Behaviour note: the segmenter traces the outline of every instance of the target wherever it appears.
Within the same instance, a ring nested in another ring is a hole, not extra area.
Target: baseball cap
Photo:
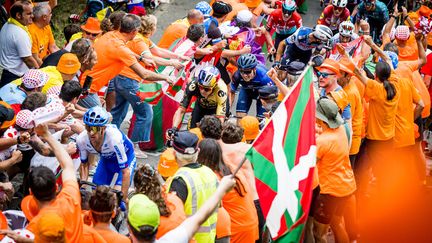
[[[239,125],[244,129],[244,138],[247,140],[255,140],[259,133],[259,122],[257,118],[253,116],[245,116],[239,121]]]
[[[224,2],[218,1],[219,2],[215,2],[212,4],[213,14],[217,14],[218,15],[223,16],[231,12],[232,11],[232,7],[231,5]]]
[[[270,86],[265,86],[261,87],[258,91],[259,95],[259,99],[267,100],[274,99],[278,97],[278,89],[276,86],[272,85]]]
[[[316,118],[317,118],[323,121],[331,128],[336,128],[343,124],[344,122],[341,116],[338,111],[339,110],[337,105],[334,101],[327,98],[321,98],[317,101],[316,112]]]
[[[14,125],[16,119],[14,111],[9,104],[3,101],[0,101],[0,120],[1,126],[0,124],[0,129],[4,129]]]
[[[44,212],[41,216],[37,223],[35,232],[34,233],[35,237],[34,241],[35,243],[44,242],[64,242],[65,238],[65,227],[64,220],[57,213],[53,212]]]
[[[332,59],[326,58],[328,59],[325,59],[321,66],[317,67],[318,70],[321,71],[321,69],[328,69],[332,71],[338,75],[339,73],[340,66],[338,62]]]
[[[57,70],[62,73],[67,74],[74,74],[80,69],[81,65],[76,55],[72,53],[66,53],[61,56],[57,65]]]
[[[33,89],[38,88],[44,86],[47,81],[48,81],[49,77],[47,74],[39,70],[35,69],[29,69],[23,76],[22,78],[22,82],[24,86],[28,89]]]
[[[198,139],[197,135],[194,134],[188,131],[180,131],[175,134],[174,139],[172,144],[175,151],[176,151],[183,154],[193,154],[197,152]]]
[[[251,21],[253,16],[252,12],[251,12],[248,10],[240,10],[237,14],[237,15],[236,19],[240,22],[244,22],[247,23]]]
[[[176,160],[174,151],[172,148],[168,148],[161,154],[158,165],[158,170],[160,175],[164,177],[170,177],[174,175],[178,169],[178,165]]]
[[[143,194],[136,194],[129,200],[128,215],[128,221],[131,227],[140,232],[140,227],[145,226],[151,226],[156,230],[160,223],[160,215],[159,211],[158,206],[145,195]]]

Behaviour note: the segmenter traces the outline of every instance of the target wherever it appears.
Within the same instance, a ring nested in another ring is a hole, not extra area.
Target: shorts
[[[195,128],[197,127],[197,123],[199,123],[204,116],[209,115],[215,115],[216,113],[216,108],[211,109],[207,109],[202,107],[196,101],[195,105],[194,109],[193,109],[189,126],[190,129]]]
[[[312,50],[306,50],[306,51],[299,48],[294,44],[290,44],[292,45],[288,45],[283,56],[281,60],[281,65],[285,66],[292,61],[298,61],[303,63],[307,65],[310,60],[312,56]]]
[[[97,185],[110,185],[115,173],[118,173],[118,176],[115,185],[122,186],[122,169],[119,167],[116,156],[109,159],[101,157],[101,158],[97,166],[96,171],[93,177],[93,182]],[[132,148],[126,154],[128,159],[127,163],[130,170],[130,179],[132,182],[134,172],[136,165],[136,158]]]
[[[344,212],[345,207],[347,200],[351,195],[343,197],[339,197],[333,196],[329,194],[319,194],[316,200],[314,207],[314,211],[313,216],[315,220],[322,224],[330,224],[331,220],[332,220],[333,216],[342,216]]]

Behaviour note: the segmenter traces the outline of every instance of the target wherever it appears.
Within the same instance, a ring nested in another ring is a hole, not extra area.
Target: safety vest
[[[215,192],[218,184],[217,177],[211,169],[205,166],[201,166],[200,168],[195,168],[181,167],[176,173],[173,178],[182,178],[186,184],[188,193],[184,206],[184,210],[187,217],[194,215],[202,206]],[[202,224],[194,236],[195,240],[199,243],[215,242],[216,233],[217,213],[217,209],[211,216]],[[170,182],[169,189],[171,186]]]

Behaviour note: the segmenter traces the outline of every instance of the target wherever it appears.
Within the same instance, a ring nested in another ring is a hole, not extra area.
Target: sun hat
[[[38,88],[44,86],[47,81],[48,81],[49,77],[47,74],[37,69],[30,69],[23,75],[22,80],[22,84],[28,89],[33,89]]]
[[[318,99],[316,109],[316,118],[326,123],[329,127],[334,129],[338,127],[344,123],[344,121],[338,111],[339,110],[337,104],[332,100],[325,97],[326,98],[322,98]]]
[[[65,224],[63,219],[57,213],[48,211],[42,214],[40,218],[37,223],[36,228],[34,233],[35,237],[34,241],[35,243],[50,242],[65,242]]]
[[[32,111],[25,109],[20,111],[19,111],[16,116],[16,125],[24,129],[30,129],[34,127],[34,115]]]
[[[257,118],[253,116],[246,116],[241,119],[240,118],[239,124],[244,130],[244,138],[247,140],[255,140],[259,133],[259,122]]]
[[[0,129],[4,129],[14,125],[16,118],[14,111],[9,104],[3,101],[0,101],[0,123],[1,121]]]
[[[353,63],[346,57],[342,57],[339,61],[340,70],[344,71],[344,72],[349,74],[350,75],[354,75],[353,71],[355,68],[354,63]]]
[[[174,151],[172,148],[168,148],[161,154],[158,165],[158,170],[160,175],[164,177],[170,177],[174,175],[178,169],[179,168],[176,160]]]
[[[247,23],[251,21],[253,16],[252,12],[251,12],[248,10],[242,10],[238,12],[237,15],[236,19],[240,22]]]
[[[408,40],[410,36],[410,30],[408,26],[402,25],[400,25],[396,27],[395,34],[396,39],[404,41]]]
[[[152,227],[156,230],[160,223],[160,215],[159,211],[158,206],[145,195],[143,194],[135,194],[129,201],[128,214],[127,218],[129,223],[135,230],[140,231],[140,227],[144,226],[148,226]]]
[[[57,65],[57,70],[62,73],[67,74],[76,74],[76,72],[80,69],[81,65],[81,64],[78,59],[78,58],[75,54],[71,53],[66,53],[62,55]]]
[[[102,33],[102,30],[100,28],[100,23],[98,19],[93,17],[89,17],[86,22],[85,25],[81,25],[81,29],[85,31],[93,34],[97,34]]]
[[[175,151],[176,151],[183,154],[193,154],[197,152],[198,138],[198,136],[188,131],[180,131],[175,134],[172,145]]]
[[[328,69],[332,71],[336,74],[338,75],[339,73],[340,66],[338,62],[332,59],[326,58],[328,59],[325,59],[321,66],[317,67],[318,70],[321,71],[321,69]]]
[[[244,2],[247,7],[250,8],[255,8],[263,1],[259,0],[245,0]]]

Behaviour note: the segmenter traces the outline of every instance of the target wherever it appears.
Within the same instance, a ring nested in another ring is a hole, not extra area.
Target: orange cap
[[[244,138],[247,140],[255,140],[259,133],[259,122],[257,118],[253,116],[244,116],[239,122],[240,126],[244,129]]]
[[[197,135],[199,141],[203,140],[202,132],[201,132],[200,128],[196,127],[197,128],[193,128],[188,131],[192,133],[196,135]]]
[[[176,161],[174,150],[172,148],[168,148],[161,154],[158,166],[158,170],[160,175],[164,177],[170,177],[174,175],[178,169],[178,165]]]
[[[354,75],[353,71],[355,68],[354,64],[346,57],[344,55],[339,61],[340,70],[341,70],[349,74],[350,75]]]
[[[420,16],[423,16],[429,18],[432,13],[430,12],[432,12],[430,8],[424,5],[423,5],[419,8],[418,12]]]
[[[102,30],[100,28],[100,23],[98,19],[93,17],[89,17],[86,22],[85,25],[81,25],[81,29],[85,31],[93,34],[97,34],[102,33]]]
[[[35,237],[34,241],[35,243],[44,242],[65,242],[65,229],[64,220],[57,213],[53,212],[44,212],[41,216],[37,223],[35,232],[34,233]]]
[[[22,199],[21,204],[21,209],[23,212],[28,221],[30,221],[39,213],[39,209],[36,201],[32,194],[27,196]]]
[[[317,67],[317,68],[320,72],[322,68],[328,69],[332,71],[338,75],[339,73],[340,66],[338,62],[332,59],[326,58],[328,59],[325,59],[321,66]]]
[[[263,1],[261,0],[245,0],[244,2],[247,7],[250,8],[255,8]]]
[[[14,111],[12,107],[7,103],[3,101],[0,101],[0,105],[4,106],[7,109],[3,111],[7,114],[5,114],[6,118],[7,116],[11,116],[6,119],[10,119],[8,118],[12,117],[12,113],[13,114],[13,118],[11,120],[7,121],[5,121],[1,124],[0,129],[4,129],[14,125],[16,121],[16,114],[14,114]]]
[[[67,74],[76,74],[76,72],[80,69],[81,65],[76,55],[72,53],[66,53],[62,55],[57,65],[57,70],[62,73]]]
[[[6,218],[3,213],[0,212],[0,229],[3,230],[7,230],[8,228],[8,223]],[[4,238],[6,236],[4,235],[0,235],[0,240]]]

